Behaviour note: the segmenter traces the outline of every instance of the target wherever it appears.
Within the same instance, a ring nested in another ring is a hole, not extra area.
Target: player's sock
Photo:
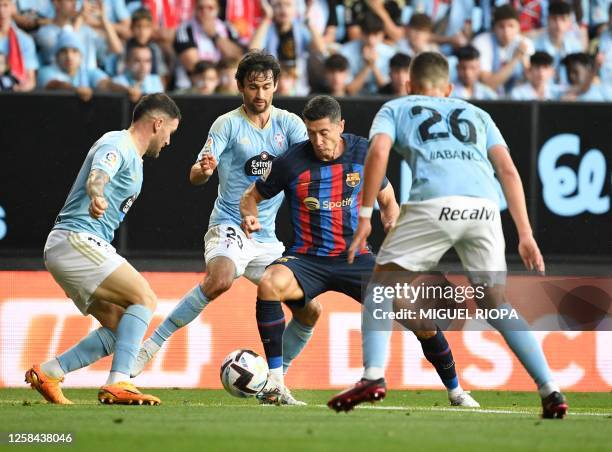
[[[291,363],[302,351],[312,336],[313,332],[313,327],[302,324],[293,318],[288,324],[283,334],[283,374],[286,374]]]
[[[283,333],[285,329],[285,320],[284,315],[280,301],[270,301],[258,299],[256,305],[256,316],[259,333],[262,341],[269,368],[273,376],[281,383],[283,383]]]
[[[78,343],[58,357],[46,362],[41,365],[41,370],[47,375],[54,378],[61,378],[64,374],[87,366],[95,362],[100,359],[113,353],[115,347],[116,337],[112,331],[105,327],[101,327],[91,332]]]
[[[151,337],[151,340],[161,347],[170,336],[180,328],[186,325],[195,319],[203,310],[208,305],[209,301],[202,291],[200,286],[198,285],[183,296],[183,297],[167,318],[158,326]]]
[[[392,330],[392,324],[390,320],[376,320],[373,314],[376,309],[382,309],[382,312],[392,312],[391,300],[387,299],[382,304],[374,303],[371,288],[368,288],[368,294],[364,300],[364,307],[362,311],[362,344],[364,371],[363,378],[370,380],[376,380],[380,378],[384,378],[384,371],[387,360],[389,342]]]
[[[426,339],[419,339],[425,358],[433,365],[446,388],[450,390],[457,388],[459,384],[456,372],[454,359],[449,345],[442,331],[438,329],[433,337]]]
[[[141,342],[149,324],[153,313],[149,308],[141,305],[131,305],[125,311],[117,327],[117,339],[110,374],[106,384],[111,384],[121,381],[125,381],[129,380],[130,371],[139,351]]]
[[[489,319],[488,322],[501,333],[508,345],[534,380],[539,389],[548,383],[553,383],[552,375],[542,349],[540,345],[528,324],[520,317],[517,319],[511,319],[505,318],[495,319]],[[512,309],[510,305],[504,304],[499,308],[507,310]]]

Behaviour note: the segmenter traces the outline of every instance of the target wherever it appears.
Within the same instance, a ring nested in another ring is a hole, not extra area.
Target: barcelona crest
[[[346,181],[347,186],[354,188],[360,184],[360,173],[358,172],[354,172],[352,173],[347,173],[346,176]]]

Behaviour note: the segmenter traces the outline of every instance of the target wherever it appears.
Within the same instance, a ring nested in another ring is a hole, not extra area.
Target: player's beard
[[[157,141],[159,140],[152,140],[144,155],[147,157],[151,158],[156,159],[158,158],[161,151],[162,145]]]
[[[263,104],[257,104],[255,101],[249,102],[247,106],[251,113],[255,114],[259,114],[264,112],[268,109],[269,105],[269,102],[264,99],[256,99],[263,101]]]

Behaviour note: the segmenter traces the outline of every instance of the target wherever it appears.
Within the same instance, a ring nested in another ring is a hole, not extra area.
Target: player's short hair
[[[431,18],[426,14],[421,13],[417,13],[412,15],[408,23],[408,27],[416,30],[425,31],[433,31],[433,22]]]
[[[131,18],[132,23],[143,20],[148,20],[146,21],[152,22],[153,21],[151,12],[148,8],[144,7],[142,7],[135,10],[132,15]]]
[[[384,32],[384,23],[380,17],[369,11],[365,13],[365,14],[360,24],[362,31],[365,35],[375,34],[377,33]]]
[[[459,61],[467,61],[478,60],[480,57],[480,52],[474,46],[470,45],[466,45],[456,50],[455,55]]]
[[[341,54],[334,54],[325,59],[324,66],[327,71],[336,72],[342,72],[346,71],[349,67],[349,63],[346,57]]]
[[[548,67],[552,66],[554,61],[551,55],[544,51],[536,51],[530,58],[530,62],[531,66],[542,67]]]
[[[413,59],[410,66],[410,79],[412,83],[423,86],[428,84],[432,85],[436,85],[444,82],[448,83],[449,77],[449,67],[448,62],[444,56],[437,52],[422,52]]]
[[[411,61],[411,57],[404,53],[398,52],[390,59],[389,64],[391,70],[409,69]]]
[[[305,120],[314,121],[325,118],[329,118],[331,122],[337,123],[342,119],[341,108],[337,100],[328,95],[317,95],[309,100],[303,110],[302,115]]]
[[[572,8],[570,4],[560,0],[555,0],[557,1],[553,1],[549,4],[548,11],[548,16],[561,16],[570,15],[572,11]]]
[[[494,25],[501,21],[511,19],[515,20],[519,23],[519,16],[517,11],[512,5],[508,4],[503,5],[498,7],[494,10],[493,17],[493,23]]]
[[[190,71],[190,75],[196,75],[203,74],[207,71],[212,69],[213,70],[217,71],[218,69],[216,64],[210,61],[204,60],[199,60],[194,66],[191,72]]]
[[[579,64],[587,67],[593,70],[594,66],[594,58],[590,55],[584,52],[575,53],[569,54],[563,58],[561,62],[565,67],[569,69],[569,66],[575,64]]]
[[[261,50],[251,50],[239,62],[235,77],[239,85],[244,86],[244,80],[250,80],[258,75],[266,74],[271,71],[275,85],[277,83],[279,78],[281,69],[278,60],[273,56]]]
[[[133,123],[141,119],[146,115],[156,112],[162,113],[172,119],[181,119],[181,113],[175,102],[167,95],[163,93],[147,94],[141,98],[136,105],[133,112],[132,119]]]

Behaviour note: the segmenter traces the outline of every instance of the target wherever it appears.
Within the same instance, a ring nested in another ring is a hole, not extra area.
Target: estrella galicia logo
[[[254,180],[264,175],[274,160],[275,156],[266,151],[262,151],[260,154],[253,157],[247,160],[245,164],[244,169],[246,176]]]
[[[603,193],[608,175],[607,164],[604,154],[598,149],[589,149],[578,162],[577,171],[568,166],[557,165],[558,160],[563,156],[567,155],[580,156],[580,136],[573,134],[558,134],[547,140],[541,149],[538,158],[538,172],[542,185],[544,203],[551,212],[561,216],[575,216],[585,212],[596,214],[603,214],[608,212],[610,208],[610,195]]]
[[[125,199],[120,206],[120,217],[122,221],[123,219],[128,212],[135,201],[138,195],[134,195],[130,197]]]

